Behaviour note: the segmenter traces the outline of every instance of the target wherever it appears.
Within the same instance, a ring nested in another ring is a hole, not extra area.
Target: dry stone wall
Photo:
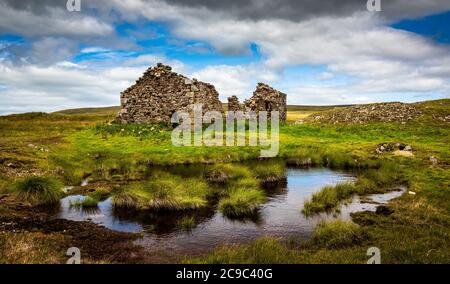
[[[241,111],[242,109],[240,105],[239,100],[237,97],[238,96],[232,96],[228,98],[228,111]]]
[[[192,113],[192,104],[203,104],[203,112],[212,111],[223,111],[218,92],[213,85],[187,78],[172,71],[171,67],[159,63],[155,67],[147,69],[141,78],[138,79],[135,84],[121,93],[121,109],[116,119],[118,123],[159,123],[170,124],[173,113],[177,111],[187,111]]]
[[[279,111],[280,115],[280,121],[285,122],[287,113],[287,106],[286,99],[287,95],[267,85],[262,83],[258,83],[257,87],[253,94],[253,96],[244,102],[246,110],[251,110],[256,112],[265,111],[269,111],[268,115],[270,119],[270,111]]]

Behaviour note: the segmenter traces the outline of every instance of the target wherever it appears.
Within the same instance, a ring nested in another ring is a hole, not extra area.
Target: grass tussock
[[[266,199],[264,194],[260,189],[240,187],[239,188],[235,188],[229,192],[229,196],[222,199],[219,203],[219,209],[225,216],[232,217],[244,217],[253,216],[258,210],[260,206]]]
[[[302,212],[307,216],[322,212],[328,212],[335,209],[344,201],[356,194],[362,195],[378,193],[384,193],[396,186],[404,182],[403,178],[396,166],[389,163],[386,163],[378,169],[370,169],[361,174],[357,181],[353,183],[352,182],[340,183],[335,186],[327,186],[323,188],[318,192],[314,193],[309,201],[305,202]]]
[[[92,199],[98,202],[100,202],[106,200],[111,194],[112,193],[108,190],[103,188],[99,188],[94,191],[90,193],[89,194],[88,196]]]
[[[286,178],[284,165],[283,165],[279,163],[267,163],[259,164],[259,163],[252,167],[252,170],[256,178],[263,184],[269,184],[278,182],[285,179]]]
[[[50,177],[29,177],[14,183],[14,192],[16,192],[19,199],[23,201],[28,202],[33,205],[53,205],[57,204],[62,196],[63,196],[62,185],[57,179]]]
[[[182,218],[177,221],[177,227],[183,230],[188,231],[192,230],[196,225],[196,221],[194,216],[183,216]]]
[[[186,178],[166,173],[155,173],[150,180],[142,183],[137,183],[114,194],[112,202],[115,207],[120,208],[125,208],[139,210],[153,210],[157,211],[162,210],[175,211],[197,209],[207,205],[208,186],[205,182],[198,178]]]
[[[98,206],[98,201],[91,197],[87,196],[85,197],[81,197],[74,200],[70,201],[70,206],[76,207],[89,208],[94,208]]]
[[[251,171],[246,167],[242,165],[237,164],[233,164],[220,164],[212,166],[206,170],[205,176],[208,182],[222,184],[228,184],[232,182],[240,179],[247,178],[251,177],[252,175]]]
[[[350,221],[335,220],[330,222],[322,222],[317,225],[314,231],[312,241],[316,245],[321,247],[334,248],[341,248],[346,246],[355,245],[359,243],[367,238],[367,236],[360,226]]]
[[[354,194],[358,192],[357,187],[352,183],[340,183],[335,186],[327,186],[323,188],[318,192],[313,194],[310,201],[305,202],[304,207],[302,211],[306,216],[316,213],[329,211],[335,208],[339,205],[341,201],[349,198]]]

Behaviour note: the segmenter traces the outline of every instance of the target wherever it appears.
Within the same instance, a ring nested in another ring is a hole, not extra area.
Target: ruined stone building
[[[172,71],[171,67],[158,63],[155,67],[147,69],[144,73],[142,77],[137,80],[136,83],[121,93],[121,109],[116,119],[116,122],[123,123],[162,123],[170,125],[173,113],[177,111],[186,111],[192,113],[192,106],[195,104],[202,104],[204,113],[210,111],[216,111],[223,112],[222,104],[219,99],[219,95],[214,86],[210,84],[187,78]],[[263,83],[259,83],[252,97],[241,104],[236,96],[228,97],[228,111],[280,111],[280,121],[286,121],[286,94],[278,91]]]
[[[242,109],[240,105],[239,100],[237,97],[238,96],[232,96],[228,98],[228,111],[241,111]]]
[[[190,79],[186,77],[173,72],[170,66],[166,66],[159,63],[155,67],[147,69],[141,78],[138,79],[135,84],[121,93],[121,109],[116,119],[117,122],[124,123],[161,123],[170,124],[173,113],[177,111],[192,111],[192,105],[200,103],[203,104],[203,112],[211,111],[213,110],[223,112],[222,105],[219,99],[219,95],[213,85]]]
[[[267,85],[262,83],[258,83],[256,90],[254,91],[253,96],[244,102],[245,108],[247,110],[251,110],[256,112],[263,111],[267,111],[269,117],[271,111],[279,111],[280,117],[280,122],[285,122],[287,113],[287,106],[286,99],[287,95]]]
[[[267,117],[270,118],[270,111],[279,111],[280,115],[280,121],[284,122],[286,121],[287,107],[286,99],[287,95],[274,89],[274,88],[262,83],[258,83],[256,90],[254,92],[252,97],[244,101],[244,105],[241,106],[237,97],[236,96],[232,96],[228,98],[228,111],[253,111],[257,113],[260,111],[265,111],[269,112]]]
[[[267,85],[262,83],[258,83],[256,90],[254,92],[252,97],[244,101],[244,106],[241,106],[237,97],[233,96],[228,98],[228,111],[237,111],[242,110],[249,111],[253,111],[257,113],[261,111],[265,111],[269,112],[267,117],[270,118],[270,111],[278,111],[280,114],[280,121],[285,122],[287,113],[286,94],[278,91]]]

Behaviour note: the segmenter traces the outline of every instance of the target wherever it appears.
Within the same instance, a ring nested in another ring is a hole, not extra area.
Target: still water
[[[301,212],[304,202],[310,198],[313,193],[328,185],[334,185],[341,182],[354,180],[354,176],[348,173],[336,171],[324,168],[316,169],[287,169],[286,170],[286,182],[273,188],[266,189],[269,197],[267,202],[262,206],[258,215],[251,219],[230,219],[224,216],[214,207],[187,213],[158,213],[144,212],[140,213],[118,212],[112,208],[110,199],[100,202],[97,208],[88,210],[70,206],[70,201],[83,196],[70,196],[62,199],[59,213],[54,217],[78,221],[87,220],[104,226],[113,230],[129,232],[143,232],[143,237],[136,242],[150,251],[156,251],[167,254],[188,255],[195,255],[203,253],[221,244],[246,243],[263,236],[286,238],[288,237],[309,238],[314,228],[320,220],[331,219],[349,219],[352,212],[368,210],[373,212],[378,204],[372,203],[361,203],[357,196],[349,204],[343,205],[339,215],[322,214],[312,217],[305,217]],[[401,195],[402,191],[370,196],[376,203],[381,204]],[[187,230],[180,225],[183,219],[189,219],[195,224]]]

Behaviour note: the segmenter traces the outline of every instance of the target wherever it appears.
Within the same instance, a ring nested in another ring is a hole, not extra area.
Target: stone
[[[389,143],[385,143],[379,144],[375,151],[378,154],[395,151],[394,152],[395,155],[404,156],[413,156],[412,149],[412,147],[403,143],[396,142],[396,143],[391,142]]]
[[[397,122],[404,124],[422,115],[422,112],[416,108],[413,104],[409,104],[397,102],[391,103],[380,103],[336,108],[327,112],[320,116],[315,116],[308,118],[309,121],[317,123],[328,123],[339,124],[343,123],[348,124],[363,124],[371,122]]]
[[[436,120],[442,122],[450,123],[450,115],[445,115],[445,116],[443,115],[441,116],[437,114],[433,114],[432,116],[434,120]]]
[[[396,156],[408,157],[412,157],[415,155],[411,152],[413,151],[397,150],[392,153]]]
[[[171,125],[171,117],[177,111],[184,111],[192,113],[192,104],[203,104],[203,112],[212,111],[216,111],[223,112],[222,104],[219,99],[219,95],[214,86],[210,84],[191,79],[173,72],[171,67],[158,63],[157,66],[148,69],[144,72],[143,76],[136,81],[136,83],[125,90],[121,94],[121,108],[116,118],[116,122],[125,124],[130,123],[162,123],[167,125]]]
[[[244,102],[246,112],[247,111],[253,111],[257,113],[261,111],[268,111],[268,117],[270,120],[270,111],[278,111],[280,115],[280,121],[285,123],[287,115],[287,106],[286,99],[287,95],[263,83],[258,83],[257,87],[253,94],[253,96]]]
[[[312,163],[312,159],[311,158],[307,158],[303,160],[301,164],[303,166],[310,166],[314,163]]]
[[[228,98],[228,111],[240,111],[242,110],[241,106],[239,102],[239,100],[236,96],[232,96]]]
[[[388,216],[394,213],[394,210],[384,205],[379,205],[381,206],[376,207],[376,214],[387,216]]]
[[[438,164],[438,159],[436,157],[432,156],[429,158],[429,162],[430,160],[431,164],[436,165]]]

